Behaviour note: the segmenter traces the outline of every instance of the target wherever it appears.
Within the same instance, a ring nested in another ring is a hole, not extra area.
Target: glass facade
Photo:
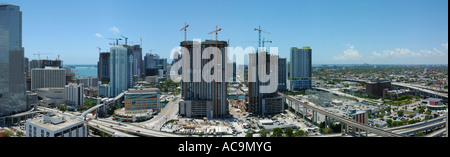
[[[20,7],[6,4],[0,4],[0,74],[0,117],[9,115],[27,110],[26,97],[25,75],[24,56],[24,49],[22,46],[22,12],[20,11]]]
[[[128,74],[129,74],[128,64],[129,62],[127,55],[127,50],[125,47],[121,46],[115,46],[111,48],[109,72],[110,74],[110,84],[111,92],[110,97],[114,97],[127,90],[128,88],[129,83],[130,79]]]
[[[302,49],[298,49],[294,47],[295,48],[291,48],[290,57],[290,91],[294,90],[311,89],[311,84],[312,70],[311,72],[312,64],[312,50],[308,47],[303,47]]]

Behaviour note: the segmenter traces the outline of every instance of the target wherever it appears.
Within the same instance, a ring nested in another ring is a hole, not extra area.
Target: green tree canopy
[[[281,137],[283,134],[283,130],[280,128],[275,128],[273,131],[273,135],[276,137]]]

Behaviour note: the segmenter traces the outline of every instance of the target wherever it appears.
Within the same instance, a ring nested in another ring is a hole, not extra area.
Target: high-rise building
[[[293,47],[292,49],[291,47],[290,58],[290,86],[289,88],[291,91],[296,90],[302,90],[311,89],[312,83],[312,49],[309,48],[311,47],[303,47],[300,49]]]
[[[141,75],[141,73],[142,49],[140,46],[141,45],[132,45],[134,46],[127,45],[123,45],[126,49],[127,47],[127,54],[129,57],[130,61],[128,67],[130,70],[129,72],[131,77],[133,77],[137,76],[137,78],[143,78]],[[131,85],[130,88],[134,86],[132,85]]]
[[[156,54],[147,53],[145,57],[144,56],[145,68],[145,76],[152,76],[159,75],[159,70],[163,70],[163,74],[167,74],[168,69],[167,60],[166,58],[160,58],[160,56]]]
[[[47,67],[43,69],[37,68],[39,69],[32,69],[31,76],[32,74],[31,81],[31,90],[36,90],[34,89],[40,88],[59,87],[64,88],[66,81],[65,69],[60,69],[56,67]]]
[[[22,13],[19,6],[7,4],[0,4],[0,72],[1,70],[0,79],[0,117],[28,110],[26,96],[26,83],[24,61],[24,49],[22,46]]]
[[[119,45],[111,47],[110,62],[110,87],[111,92],[108,97],[114,97],[123,92],[127,90],[130,86],[133,87],[133,76],[130,76],[130,71],[129,71],[132,64],[133,58],[128,56],[127,53],[127,49],[122,46]]]
[[[286,91],[287,89],[287,65],[286,63],[287,59],[285,58],[279,58],[278,61],[278,87],[277,91],[281,91],[279,92]]]
[[[217,57],[222,59],[216,61],[219,63],[212,63],[215,67],[219,67],[218,64],[222,65],[215,76],[217,76],[214,81],[208,82],[203,79],[208,78],[212,76],[203,76],[202,69],[204,69],[207,63],[213,62],[213,58],[202,59],[203,54],[208,52],[204,49],[211,47],[216,47],[216,40],[207,40],[200,43],[196,41],[186,41],[186,49],[189,50],[189,58],[183,58],[182,61],[182,66],[186,65],[186,69],[189,71],[188,76],[191,80],[182,80],[182,93],[183,101],[180,102],[179,111],[181,116],[200,118],[223,118],[229,114],[227,95],[227,84],[225,77],[225,64],[229,62],[226,53],[226,48],[229,44],[225,41],[217,41],[217,47],[222,53],[220,57]],[[196,56],[194,51],[200,51],[200,55]],[[222,76],[221,81],[216,81],[218,76]],[[185,44],[183,40],[180,44],[183,48]],[[185,62],[189,60],[189,64]],[[199,78],[195,80],[194,78]]]
[[[259,59],[259,55],[265,54],[261,51],[260,54],[254,53],[249,53],[249,68],[248,72],[249,76],[248,89],[248,98],[247,111],[255,115],[266,116],[264,115],[280,113],[284,112],[284,99],[276,94],[277,91],[283,91],[283,87],[285,90],[286,84],[286,58],[278,58],[278,56],[266,54],[266,71],[261,71],[262,64],[265,64]],[[262,91],[261,86],[269,86],[271,80],[264,82],[260,80],[267,80],[268,76],[262,76],[267,78],[261,78],[259,73],[263,73],[270,74],[271,68],[271,60],[273,57],[277,57],[278,64],[274,64],[277,66],[278,74],[276,77],[278,77],[277,85],[275,91],[271,93],[267,93]]]
[[[109,68],[110,60],[110,53],[108,52],[103,52],[99,54],[98,69],[98,77],[99,81],[105,82],[109,82],[110,80],[110,72],[109,74],[110,66]]]
[[[67,85],[66,84],[64,92],[65,96],[64,95],[65,102],[67,105],[71,105],[72,106],[77,107],[84,104],[84,84],[79,84],[71,83]]]

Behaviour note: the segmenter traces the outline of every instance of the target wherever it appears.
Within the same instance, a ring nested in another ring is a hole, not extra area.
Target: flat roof
[[[442,101],[442,99],[434,98],[428,98],[426,99],[422,100],[424,101]]]
[[[76,116],[73,120],[71,117],[73,116],[69,116],[58,114],[57,113],[56,117],[65,117],[65,122],[57,124],[53,124],[49,122],[44,122],[44,118],[42,117],[41,117],[34,119],[28,120],[25,122],[30,123],[31,123],[42,127],[49,130],[56,132],[62,129],[65,129],[70,126],[77,125],[78,125],[85,122],[77,117]]]

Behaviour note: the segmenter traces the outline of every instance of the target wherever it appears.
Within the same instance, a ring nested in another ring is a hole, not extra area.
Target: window
[[[41,130],[41,137],[44,137],[44,130]]]
[[[48,132],[46,132],[46,137],[50,137],[50,133]]]
[[[0,94],[0,98],[2,98],[2,94]]]
[[[31,137],[32,137],[32,127],[33,126],[29,125],[29,129],[28,132],[29,132],[28,136]]]

